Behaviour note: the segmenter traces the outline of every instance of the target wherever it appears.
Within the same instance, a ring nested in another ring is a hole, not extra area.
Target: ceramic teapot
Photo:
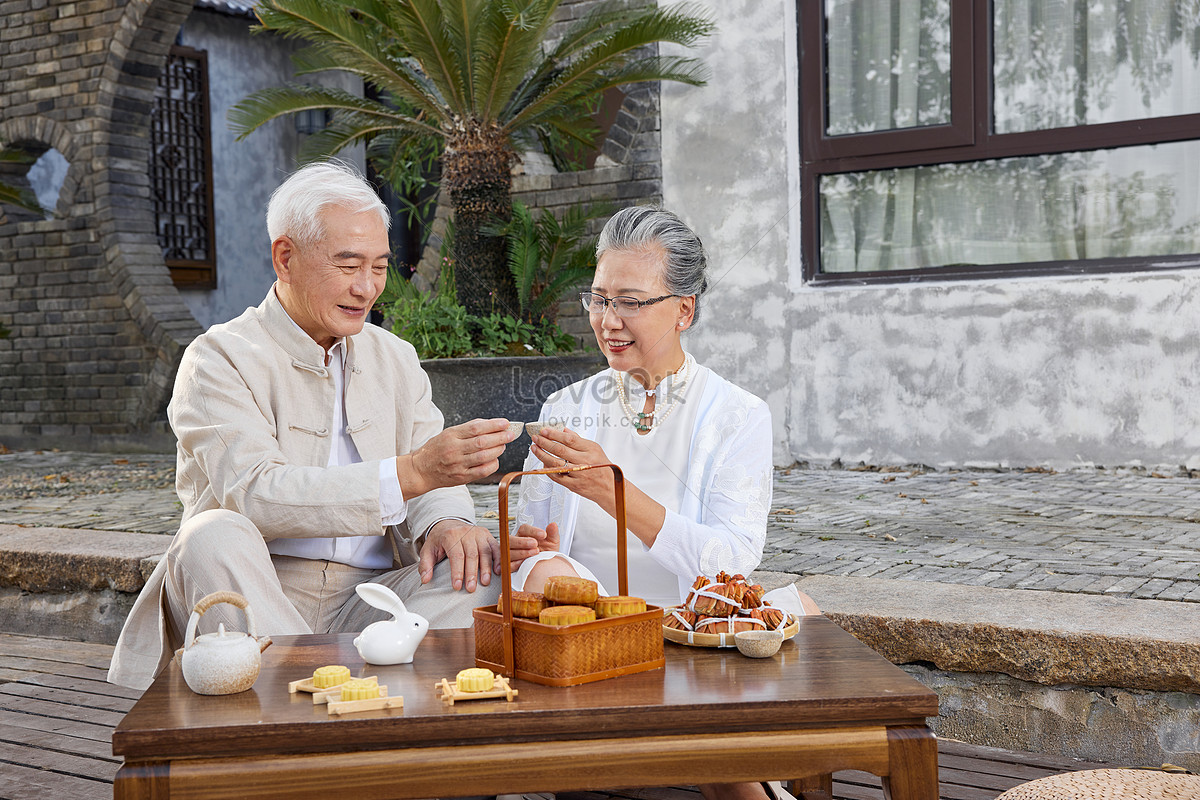
[[[418,646],[428,631],[429,622],[419,615],[408,611],[399,597],[389,587],[369,582],[356,585],[356,593],[371,606],[393,614],[392,620],[375,622],[366,627],[352,642],[362,658],[370,664],[385,665],[411,663]]]
[[[262,651],[271,644],[270,636],[256,637],[255,623],[247,601],[239,593],[224,591],[207,595],[196,604],[188,622],[181,659],[182,672],[186,683],[193,692],[204,695],[221,695],[238,693],[250,688],[258,676]],[[219,603],[226,603],[242,608],[246,617],[248,633],[226,631],[223,623],[219,624],[217,632],[195,636],[201,614]]]

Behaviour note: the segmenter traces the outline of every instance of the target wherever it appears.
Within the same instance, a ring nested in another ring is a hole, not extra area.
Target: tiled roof
[[[254,3],[246,0],[195,0],[194,7],[207,9],[233,16],[254,18]]]

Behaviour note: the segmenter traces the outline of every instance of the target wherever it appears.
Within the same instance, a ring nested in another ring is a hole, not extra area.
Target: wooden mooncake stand
[[[492,689],[474,692],[465,692],[458,689],[456,683],[443,678],[440,682],[434,685],[435,690],[441,689],[439,696],[445,703],[451,706],[457,701],[461,701],[498,698],[504,697],[510,703],[520,692],[510,687],[507,677],[501,675],[496,677]]]

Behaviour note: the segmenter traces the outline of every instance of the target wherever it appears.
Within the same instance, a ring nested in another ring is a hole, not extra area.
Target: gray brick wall
[[[51,219],[4,208],[0,223],[0,324],[12,331],[0,344],[0,444],[10,447],[128,446],[132,442],[152,443],[164,431],[163,416],[177,359],[198,328],[172,285],[153,234],[148,178],[147,119],[154,78],[178,27],[191,7],[185,0],[127,4],[114,0],[0,0],[0,139],[40,152],[53,148],[70,164]]]

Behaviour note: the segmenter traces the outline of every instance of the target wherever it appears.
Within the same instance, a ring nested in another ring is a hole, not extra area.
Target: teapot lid
[[[246,641],[249,637],[247,633],[238,631],[227,632],[223,623],[219,623],[217,632],[204,634],[197,636],[195,640],[195,644],[226,646],[239,645]]]

